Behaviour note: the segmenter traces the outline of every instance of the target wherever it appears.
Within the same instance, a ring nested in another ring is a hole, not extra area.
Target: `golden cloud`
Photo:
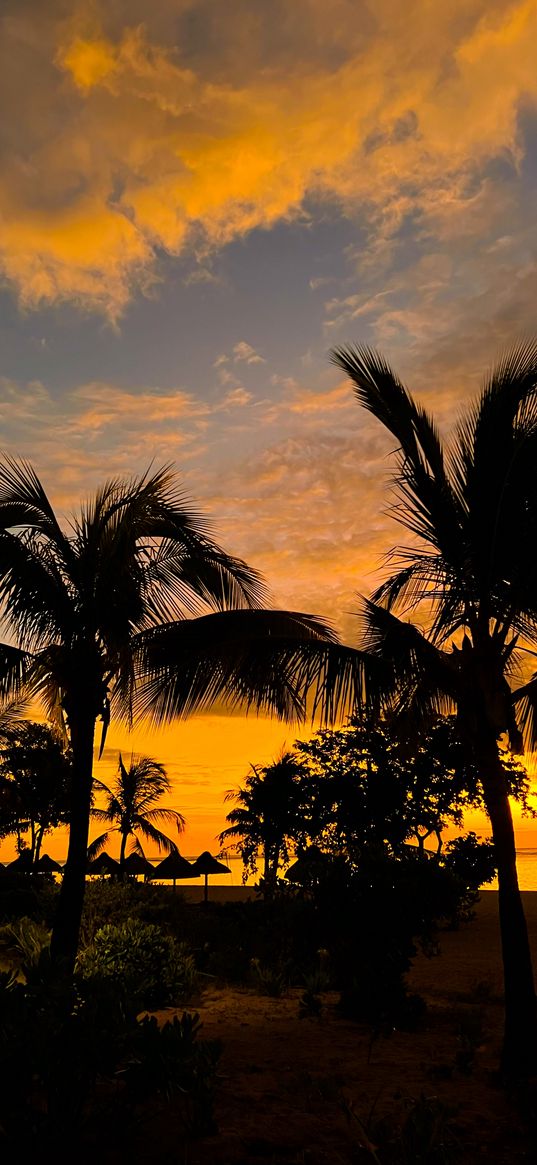
[[[354,0],[340,0],[328,9],[323,0],[298,0],[291,8],[274,0],[275,20],[269,25],[246,4],[204,3],[199,6],[200,31],[181,23],[184,6],[158,0],[150,7],[121,0],[109,5],[83,0],[66,24],[63,5],[28,3],[22,8],[11,0],[4,22],[6,60],[3,105],[12,109],[18,132],[5,127],[0,204],[3,226],[0,253],[5,274],[26,306],[68,299],[118,318],[135,288],[147,289],[158,275],[158,249],[177,254],[189,247],[217,247],[253,229],[304,213],[305,198],[332,199],[348,211],[363,210],[375,238],[388,238],[409,212],[418,212],[439,231],[461,229],[490,160],[508,156],[516,167],[521,155],[517,118],[521,103],[537,98],[534,46],[537,35],[536,0],[455,0],[445,7],[414,0],[402,7],[393,0],[357,5]],[[142,14],[147,27],[135,23]]]

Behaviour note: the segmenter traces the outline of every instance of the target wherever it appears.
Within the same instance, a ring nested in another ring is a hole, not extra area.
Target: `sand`
[[[437,1165],[452,1160],[465,1165],[512,1165],[537,1163],[537,1145],[531,1141],[531,1105],[520,1092],[510,1096],[500,1087],[496,1073],[502,1028],[501,967],[497,923],[497,894],[483,891],[475,922],[441,935],[442,954],[431,960],[419,955],[410,976],[410,987],[425,996],[428,1012],[418,1032],[396,1032],[373,1039],[370,1028],[340,1018],[335,993],[324,993],[320,1018],[299,1018],[300,989],[292,989],[282,998],[262,998],[250,990],[213,985],[204,993],[199,1008],[206,1036],[224,1041],[215,1103],[219,1134],[191,1143],[176,1154],[182,1136],[172,1110],[139,1130],[136,1145],[137,1161],[172,1160],[189,1165],[349,1165],[365,1162]],[[405,1156],[393,1157],[388,1141],[420,1105],[435,1116],[431,1155],[424,1157],[418,1144],[408,1142]],[[537,893],[523,894],[537,967]],[[464,1063],[465,1032],[473,1032],[474,1063]]]

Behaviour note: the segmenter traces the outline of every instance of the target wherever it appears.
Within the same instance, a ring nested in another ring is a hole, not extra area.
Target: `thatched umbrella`
[[[7,869],[14,872],[29,873],[32,871],[32,858],[29,850],[23,850],[18,856],[18,857],[8,864]]]
[[[309,888],[321,877],[326,867],[327,857],[316,845],[311,845],[305,849],[299,858],[292,864],[284,875],[286,879],[293,883]]]
[[[151,876],[154,872],[154,868],[146,858],[137,852],[132,852],[125,860],[123,869],[129,874]]]
[[[177,879],[184,879],[198,876],[198,872],[194,871],[194,866],[190,863],[177,852],[172,852],[155,868],[153,868],[152,876],[157,879],[172,880],[174,889],[175,885]]]
[[[198,858],[193,865],[193,870],[199,875],[203,874],[205,878],[204,897],[204,902],[207,903],[208,899],[208,875],[213,874],[231,873],[230,869],[224,864],[220,862],[211,855],[209,851],[204,851]]]
[[[39,859],[35,869],[40,873],[57,873],[62,872],[63,868],[60,864],[45,853]]]
[[[95,860],[88,863],[87,869],[87,873],[93,875],[104,875],[117,876],[120,871],[120,863],[114,859],[105,851],[100,854]]]

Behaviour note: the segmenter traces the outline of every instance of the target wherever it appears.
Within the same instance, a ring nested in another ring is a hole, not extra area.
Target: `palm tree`
[[[40,697],[50,719],[62,725],[71,747],[72,769],[69,848],[50,949],[55,963],[74,967],[83,902],[92,789],[94,740],[97,721],[102,720],[101,751],[111,713],[128,721],[147,714],[157,723],[210,706],[217,700],[224,707],[256,708],[290,718],[304,716],[306,693],[314,686],[313,708],[322,706],[327,715],[353,690],[355,662],[351,652],[346,652],[347,668],[333,655],[334,633],[315,617],[260,609],[266,597],[260,576],[243,562],[225,553],[212,539],[208,525],[183,496],[169,467],[129,480],[109,480],[63,529],[40,481],[30,464],[5,457],[0,462],[0,614],[12,642],[0,644],[0,698]]]
[[[104,808],[92,808],[92,817],[108,827],[88,848],[88,858],[93,861],[104,848],[111,833],[118,832],[121,838],[119,863],[120,867],[120,877],[123,877],[128,838],[133,838],[132,851],[145,858],[144,850],[137,834],[141,834],[144,839],[155,844],[160,852],[178,853],[176,843],[160,830],[157,823],[164,822],[173,825],[179,834],[183,831],[185,823],[183,816],[177,810],[154,806],[156,802],[172,788],[163,765],[148,756],[132,756],[127,770],[120,752],[116,779],[112,789],[98,779],[93,782],[94,791],[105,795],[106,801]]]
[[[234,800],[236,805],[225,818],[230,824],[219,836],[221,845],[231,842],[230,848],[238,850],[246,868],[255,873],[257,866],[257,856],[261,851],[263,859],[263,878],[265,897],[270,897],[275,889],[280,862],[288,858],[288,841],[302,820],[303,791],[300,779],[304,768],[294,753],[290,751],[283,751],[273,763],[263,768],[251,765],[251,773],[245,781],[245,786],[236,791],[232,790],[226,795],[226,801]]]
[[[391,550],[389,575],[363,608],[363,645],[369,657],[368,695],[370,708],[393,709],[422,718],[454,709],[469,761],[476,767],[492,828],[498,872],[500,925],[504,968],[506,1017],[502,1064],[507,1073],[535,1071],[537,1051],[537,1009],[526,923],[517,878],[515,843],[506,772],[501,759],[499,741],[506,736],[513,752],[521,752],[523,731],[531,748],[537,739],[537,677],[517,688],[517,676],[525,658],[537,648],[537,343],[533,342],[510,351],[488,376],[478,400],[468,409],[447,446],[442,443],[432,419],[414,400],[379,353],[367,348],[350,346],[334,350],[331,358],[353,381],[358,402],[384,425],[397,441],[394,517],[410,535],[410,543]],[[427,630],[399,616],[422,611]]]

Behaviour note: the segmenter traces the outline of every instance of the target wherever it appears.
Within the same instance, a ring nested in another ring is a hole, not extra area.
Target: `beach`
[[[415,1031],[372,1032],[370,1027],[340,1017],[335,992],[324,993],[320,1017],[299,1018],[301,988],[292,988],[280,998],[261,997],[248,988],[224,986],[210,980],[197,1008],[203,1021],[203,1036],[222,1040],[223,1051],[216,1096],[217,1134],[189,1146],[188,1165],[318,1165],[346,1165],[388,1159],[383,1148],[386,1129],[402,1129],[415,1113],[424,1122],[433,1114],[439,1140],[455,1152],[458,1165],[519,1165],[536,1161],[522,1096],[501,1089],[497,1075],[503,1018],[496,891],[483,891],[474,921],[440,935],[441,953],[431,959],[419,954],[409,975],[409,987],[423,996],[428,1010]],[[150,1120],[137,1144],[137,1161],[149,1163],[157,1141],[160,1154],[172,1153],[177,1130],[172,1113],[165,1123]],[[537,893],[523,893],[534,957],[537,963]],[[406,1159],[410,1165],[419,1160],[417,1147]],[[162,1021],[174,1013],[169,1009],[159,1014]]]

